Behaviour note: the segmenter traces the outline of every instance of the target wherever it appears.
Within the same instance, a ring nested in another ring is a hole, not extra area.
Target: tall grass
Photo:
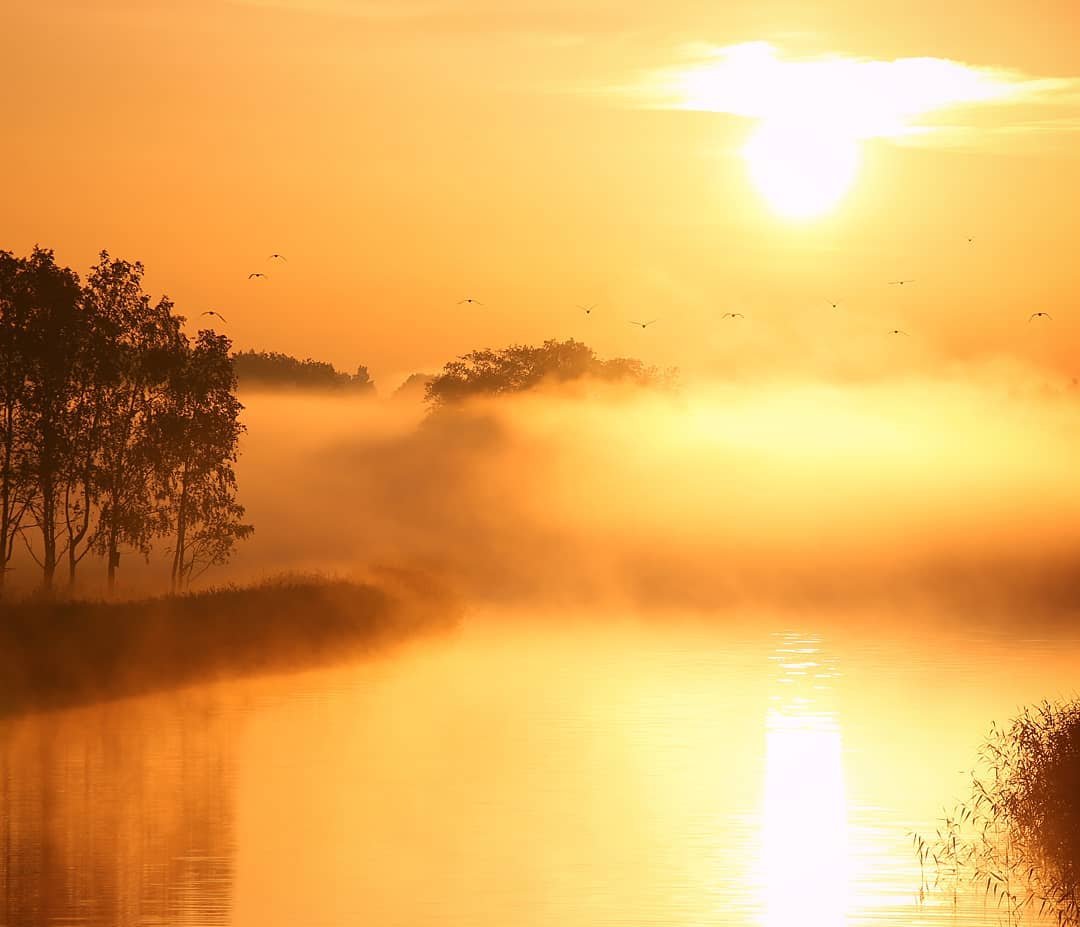
[[[957,897],[962,889],[976,888],[995,904],[1008,924],[1020,924],[1032,913],[1054,918],[1061,927],[1080,925],[1080,701],[1045,702],[1025,710],[1007,726],[993,725],[980,750],[969,796],[943,817],[933,837],[915,836],[912,841],[924,875],[922,890],[935,888]]]
[[[30,602],[6,606],[0,618],[0,716],[31,710],[75,704],[183,685],[211,678],[283,671],[340,661],[381,646],[454,624],[458,613],[452,598],[423,576],[397,571],[381,573],[374,585],[306,577],[288,577],[245,588],[230,587],[192,595],[164,597],[135,602]]]

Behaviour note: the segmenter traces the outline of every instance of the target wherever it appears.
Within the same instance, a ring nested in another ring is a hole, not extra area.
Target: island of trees
[[[58,265],[51,250],[37,248],[26,258],[0,251],[0,595],[18,548],[40,567],[43,590],[52,591],[60,574],[72,586],[81,564],[89,557],[101,561],[111,591],[122,552],[148,557],[156,542],[167,545],[172,589],[182,589],[211,566],[227,561],[237,542],[253,533],[238,502],[234,466],[242,426],[229,338],[204,329],[191,339],[182,329],[184,321],[167,297],[153,301],[143,290],[143,265],[114,259],[104,251],[84,282],[71,269]]]
[[[549,385],[591,381],[640,387],[665,388],[673,386],[677,375],[675,370],[661,370],[633,358],[599,359],[591,347],[572,339],[561,341],[551,339],[539,346],[513,345],[503,349],[474,351],[446,364],[442,371],[426,383],[425,399],[435,411],[457,405],[471,398],[483,396],[499,396],[523,392]]]

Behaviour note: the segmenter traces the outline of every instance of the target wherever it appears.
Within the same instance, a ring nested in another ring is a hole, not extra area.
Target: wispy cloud
[[[1080,112],[1080,79],[1073,77],[1036,77],[1011,69],[977,66],[942,58],[916,57],[880,60],[834,54],[811,57],[785,57],[777,47],[764,41],[725,46],[688,48],[685,63],[653,72],[629,91],[638,102],[655,107],[723,113],[758,121],[826,127],[854,139],[917,137],[922,144],[941,130],[933,121],[942,114],[968,108],[993,109],[996,118],[958,126],[953,119],[949,128],[1048,131],[1071,127]],[[1052,119],[1044,111],[1018,110],[1014,104],[1038,105],[1062,110]]]

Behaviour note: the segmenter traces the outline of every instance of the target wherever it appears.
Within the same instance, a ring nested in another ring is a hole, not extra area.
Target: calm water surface
[[[931,829],[943,805],[962,793],[977,744],[990,723],[1043,696],[1074,695],[1080,643],[978,634],[918,633],[878,621],[876,631],[838,631],[782,620],[733,628],[686,622],[595,622],[473,622],[454,637],[419,643],[362,665],[268,680],[239,682],[0,722],[0,925],[136,926],[141,925],[499,927],[626,925],[991,925],[1000,921],[978,898],[918,897],[919,871],[910,849],[910,831]]]

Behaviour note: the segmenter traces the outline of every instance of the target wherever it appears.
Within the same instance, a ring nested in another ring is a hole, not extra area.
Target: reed
[[[1020,924],[1032,913],[1054,918],[1061,927],[1080,925],[1080,701],[1046,701],[1027,709],[1005,727],[994,723],[980,749],[969,795],[943,816],[933,837],[912,836],[922,875],[920,895],[931,889],[949,892],[955,900],[962,889],[976,888],[997,906],[1007,924]]]

